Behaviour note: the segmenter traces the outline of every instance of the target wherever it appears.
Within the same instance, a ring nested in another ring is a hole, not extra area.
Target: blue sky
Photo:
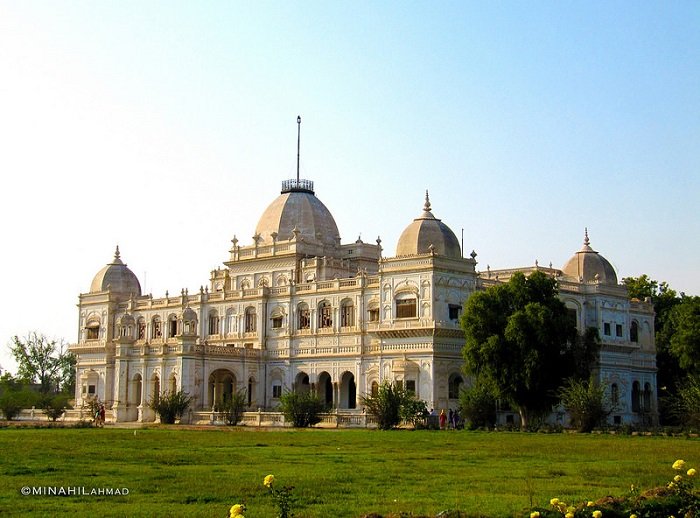
[[[146,291],[157,295],[197,289],[226,258],[234,234],[246,245],[264,208],[279,194],[280,181],[296,175],[296,115],[302,115],[301,176],[315,181],[316,193],[335,216],[343,241],[381,239],[387,256],[393,255],[399,234],[421,211],[425,189],[429,189],[434,213],[464,239],[465,251],[476,250],[479,270],[550,263],[559,268],[581,245],[584,227],[588,227],[592,246],[612,262],[621,278],[645,273],[689,294],[700,294],[697,258],[700,254],[700,3],[688,2],[52,2],[0,0],[0,169],[5,179],[0,201],[5,246],[2,261],[6,274],[0,324],[0,365],[12,369],[4,344],[14,335],[36,330],[70,343],[77,338],[77,295],[88,290],[93,275],[112,258],[116,243]]]

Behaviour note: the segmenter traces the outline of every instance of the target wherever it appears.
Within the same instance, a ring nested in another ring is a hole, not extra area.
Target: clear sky
[[[6,346],[12,336],[35,331],[72,343],[78,336],[77,294],[88,291],[93,275],[113,258],[115,244],[145,290],[155,296],[197,290],[228,257],[232,236],[249,245],[259,216],[279,192],[281,180],[296,176],[297,115],[302,115],[301,176],[315,181],[316,194],[335,216],[343,242],[381,238],[387,256],[393,255],[400,232],[421,212],[425,189],[429,189],[434,214],[464,238],[465,252],[477,251],[480,270],[552,263],[559,268],[581,245],[586,226],[593,246],[615,265],[619,278],[647,274],[689,294],[700,294],[700,3],[696,1],[476,2],[290,2],[62,1],[0,0],[0,148],[3,294],[0,304],[0,365],[14,371]]]

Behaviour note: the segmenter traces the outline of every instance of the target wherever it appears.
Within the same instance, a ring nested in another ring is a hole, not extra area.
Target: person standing
[[[445,409],[441,409],[439,417],[440,429],[443,430],[446,428],[447,416],[444,410]]]

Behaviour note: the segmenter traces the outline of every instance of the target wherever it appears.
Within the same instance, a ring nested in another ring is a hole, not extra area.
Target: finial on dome
[[[116,247],[114,258],[116,260],[120,259],[120,254],[119,247],[117,244]]]
[[[426,190],[425,197],[425,201],[423,210],[426,212],[430,212],[431,210],[431,205],[429,199],[429,194],[427,188]]]
[[[585,231],[584,244],[585,246],[589,246],[590,244],[590,242],[588,234],[587,227],[585,227]]]

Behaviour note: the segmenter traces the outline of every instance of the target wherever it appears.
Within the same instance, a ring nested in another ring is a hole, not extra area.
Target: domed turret
[[[432,250],[435,254],[456,258],[462,258],[460,243],[451,229],[432,215],[428,192],[426,190],[425,202],[422,214],[411,223],[402,233],[397,244],[396,256],[404,256],[428,253]]]
[[[572,256],[562,269],[562,272],[567,276],[585,283],[592,282],[597,282],[605,284],[618,284],[617,276],[613,267],[608,260],[590,247],[590,241],[586,229],[582,248]]]
[[[256,233],[260,238],[260,244],[271,244],[274,238],[280,240],[287,240],[296,235],[305,241],[330,246],[336,246],[339,235],[338,229],[335,221],[329,210],[315,195],[313,189],[313,181],[303,180],[288,180],[283,182],[280,196],[269,205],[262,215],[256,227]]]
[[[95,293],[109,290],[113,292],[130,296],[141,296],[141,287],[137,277],[122,261],[120,257],[119,247],[117,245],[113,261],[100,270],[95,276],[91,284],[90,293]]]

